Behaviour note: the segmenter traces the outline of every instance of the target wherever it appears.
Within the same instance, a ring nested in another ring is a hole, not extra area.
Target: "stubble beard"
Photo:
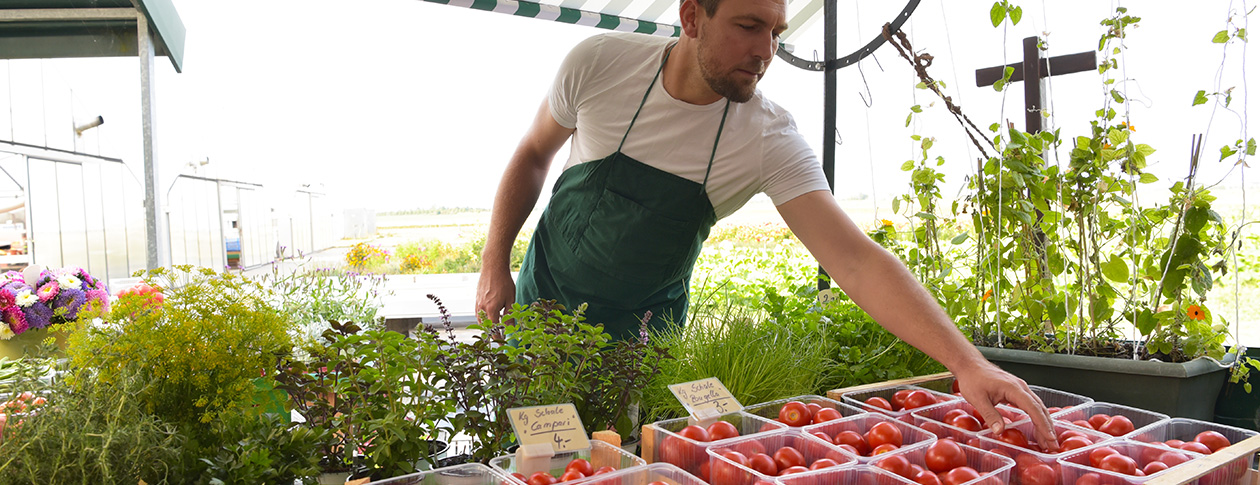
[[[755,92],[757,81],[742,83],[734,78],[733,73],[722,75],[717,73],[722,69],[717,64],[716,57],[713,53],[709,42],[706,42],[706,32],[702,29],[699,36],[699,46],[697,52],[701,76],[714,92],[736,103],[743,103],[751,100]],[[759,66],[755,72],[764,72],[764,66]]]

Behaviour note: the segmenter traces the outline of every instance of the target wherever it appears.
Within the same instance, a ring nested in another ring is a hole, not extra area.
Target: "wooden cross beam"
[[[993,84],[1002,78],[1007,67],[1015,68],[1008,82],[1015,82],[1038,78],[1039,82],[1025,82],[1026,132],[1035,133],[1042,131],[1042,108],[1045,103],[1041,78],[1086,71],[1097,70],[1095,52],[1091,51],[1042,59],[1037,37],[1030,37],[1023,40],[1024,61],[1018,63],[976,70],[976,82],[978,87]]]

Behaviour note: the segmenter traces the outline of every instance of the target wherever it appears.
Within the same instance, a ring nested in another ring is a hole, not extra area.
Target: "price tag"
[[[557,452],[562,452],[589,449],[591,445],[574,405],[570,403],[562,404],[515,408],[508,410],[509,418],[519,443],[524,446],[547,443]]]
[[[832,289],[828,288],[819,292],[817,297],[820,304],[824,304],[829,303],[840,298],[835,294]]]
[[[720,414],[724,414],[741,410],[742,406],[717,378],[709,378],[678,384],[670,385],[669,388],[679,400],[687,411],[694,417],[702,420]]]

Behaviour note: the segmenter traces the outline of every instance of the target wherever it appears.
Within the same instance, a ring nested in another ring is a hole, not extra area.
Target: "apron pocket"
[[[649,286],[652,288],[624,288],[635,293],[642,291],[653,292],[676,280],[690,269],[681,267],[687,263],[696,237],[699,223],[677,220],[650,209],[626,197],[605,189],[592,211],[587,225],[574,250],[577,257],[592,268],[623,282]],[[597,281],[601,287],[616,283],[611,281]]]

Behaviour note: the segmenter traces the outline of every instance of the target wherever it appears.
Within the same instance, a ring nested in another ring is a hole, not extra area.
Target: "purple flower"
[[[81,291],[76,289],[68,288],[61,291],[53,301],[54,315],[60,317],[66,321],[71,321],[75,319],[81,307],[86,300],[86,295]]]
[[[20,334],[26,331],[29,326],[24,314],[20,307],[14,306],[9,306],[4,308],[0,313],[5,323],[9,325],[10,329],[16,334]]]
[[[41,284],[36,292],[36,294],[39,298],[41,302],[47,303],[59,294],[59,285],[54,279],[45,283]],[[43,280],[42,276],[40,280]]]
[[[51,324],[51,320],[53,316],[53,310],[43,303],[36,303],[24,309],[25,321],[33,328],[44,328]]]

